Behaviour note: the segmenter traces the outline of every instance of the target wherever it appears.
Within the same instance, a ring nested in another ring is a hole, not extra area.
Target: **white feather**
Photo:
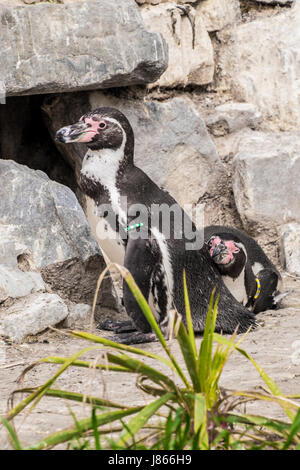
[[[173,270],[171,262],[171,258],[167,242],[165,236],[159,231],[157,227],[152,227],[151,231],[157,242],[159,246],[162,256],[162,263],[165,271],[166,279],[167,298],[168,300],[167,311],[169,312],[172,306],[173,291],[174,285]]]
[[[236,299],[236,300],[244,305],[246,305],[248,299],[245,287],[245,269],[243,269],[238,277],[234,279],[231,277],[226,275],[222,276],[223,281],[226,286],[231,293]]]
[[[259,273],[259,271],[263,270],[264,268],[264,267],[261,263],[257,262],[255,262],[252,266],[252,270],[255,276]]]

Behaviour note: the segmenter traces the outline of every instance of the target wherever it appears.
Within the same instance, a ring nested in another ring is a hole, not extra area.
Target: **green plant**
[[[299,405],[290,397],[284,395],[275,383],[247,352],[240,347],[243,337],[236,341],[236,333],[229,339],[214,333],[218,301],[213,291],[210,301],[203,338],[198,349],[193,329],[185,273],[183,277],[186,313],[186,326],[176,311],[170,331],[174,341],[178,341],[181,353],[180,362],[173,354],[170,345],[163,336],[150,308],[131,275],[125,268],[117,266],[139,304],[145,316],[156,334],[166,356],[160,355],[135,347],[119,344],[86,332],[74,331],[68,334],[94,344],[68,358],[58,357],[48,357],[34,363],[23,372],[23,378],[28,371],[39,364],[48,363],[61,365],[56,374],[40,387],[18,389],[15,393],[27,393],[27,397],[9,411],[2,422],[8,431],[14,448],[22,448],[17,435],[10,422],[25,409],[31,411],[44,396],[89,403],[91,407],[91,417],[80,420],[74,419],[74,426],[46,437],[28,448],[33,449],[43,449],[66,443],[77,449],[109,447],[115,449],[142,448],[165,449],[247,449],[272,448],[277,449],[300,448],[300,418]],[[129,407],[96,397],[53,388],[57,379],[68,367],[81,367],[136,374],[138,387],[153,398],[148,405]],[[266,390],[259,392],[227,391],[220,388],[219,381],[224,367],[233,351],[239,352],[250,361],[266,384]],[[280,406],[286,414],[288,422],[237,412],[241,404],[257,400],[265,400]],[[102,363],[93,363],[79,358],[86,353],[101,348],[105,353],[106,360]],[[163,366],[164,372],[146,363],[148,358]],[[95,308],[98,291],[106,271],[99,278],[94,303]],[[118,424],[114,429],[105,425]],[[186,373],[180,364],[185,364]],[[129,416],[129,422],[123,420]],[[113,437],[108,437],[113,432]]]

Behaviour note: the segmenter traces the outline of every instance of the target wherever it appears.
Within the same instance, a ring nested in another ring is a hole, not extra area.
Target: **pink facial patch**
[[[232,253],[238,253],[240,251],[238,247],[237,247],[233,241],[225,241],[224,243],[226,247],[227,247],[231,254]]]
[[[79,137],[78,142],[90,142],[93,138],[98,132],[99,128],[99,121],[95,121],[92,119],[88,117],[84,119],[81,116],[80,121],[84,121],[86,123],[91,125],[92,126],[88,128],[86,132],[84,132],[80,138]]]

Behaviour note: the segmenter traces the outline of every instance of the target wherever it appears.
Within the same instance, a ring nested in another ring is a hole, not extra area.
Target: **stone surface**
[[[226,27],[226,26],[234,24],[241,21],[241,16],[240,5],[238,0],[205,0],[201,1],[197,9],[203,16],[204,23],[207,30],[211,32],[219,31]]]
[[[190,19],[176,5],[176,3],[168,3],[155,6],[146,6],[140,9],[146,28],[153,32],[160,32],[168,44],[169,52],[169,64],[167,69],[161,76],[152,86],[170,87],[183,86],[188,84],[203,85],[210,83],[213,79],[214,71],[214,64],[213,49],[211,41],[204,24],[201,14],[198,14],[190,5],[191,18],[195,18],[194,35],[193,41],[193,29]]]
[[[44,294],[34,294],[25,298],[18,300],[10,307],[6,309],[4,315],[2,311],[0,319],[2,331],[4,335],[9,337],[11,341],[20,343],[29,335],[34,335],[44,330],[50,326],[53,326],[59,323],[67,317],[68,313],[68,309],[66,305],[58,295],[54,294],[42,293]]]
[[[235,132],[247,127],[254,129],[258,127],[262,120],[261,114],[255,105],[248,103],[227,103],[216,107],[213,113],[205,119],[206,125],[211,133],[216,136],[220,136]]]
[[[41,276],[39,273],[31,272],[26,273],[18,269],[14,269],[10,267],[0,264],[0,303],[1,303],[9,298],[17,298],[26,296],[32,293],[45,290],[45,285]]]
[[[300,2],[296,1],[292,8],[286,9],[271,17],[265,17],[246,23],[237,26],[232,29],[217,34],[223,45],[219,51],[222,84],[222,88],[229,89],[236,100],[250,102],[257,105],[266,120],[273,124],[275,130],[293,130],[299,128],[300,122],[300,109],[298,105],[300,98],[300,63],[299,59],[300,51]]]
[[[18,264],[23,266],[23,270],[41,270],[44,279],[54,290],[76,302],[92,302],[97,279],[105,265],[102,255],[98,246],[92,235],[84,214],[73,192],[68,188],[52,181],[42,171],[35,171],[9,160],[0,160],[0,247],[4,241],[4,245],[0,251],[0,257],[6,249],[8,240],[13,243],[15,252]],[[101,301],[112,307],[110,284],[106,283]],[[16,269],[16,261],[13,261],[13,254],[8,249],[8,264]]]
[[[265,225],[269,222],[275,226],[292,221],[300,221],[300,187],[299,183],[300,169],[300,132],[277,133],[249,132],[248,136],[241,138],[238,148],[238,152],[233,161],[233,188],[236,205],[242,220],[246,223],[254,224],[259,223]]]
[[[142,22],[138,7],[134,0],[120,0],[113,2],[109,0],[87,0],[68,4],[41,3],[31,6],[12,7],[0,5],[0,29],[1,43],[0,60],[1,64],[0,77],[1,89],[5,90],[7,96],[25,94],[49,93],[85,89],[95,89],[148,83],[156,80],[167,67],[167,49],[160,35],[147,32]]]
[[[77,328],[82,327],[86,328],[89,326],[90,322],[90,318],[92,309],[90,305],[84,304],[74,304],[69,307],[69,311],[68,315],[64,321],[63,327],[68,328]]]
[[[294,223],[290,223],[285,225],[280,228],[281,240],[281,261],[286,270],[290,273],[300,276],[300,224]]]
[[[116,107],[126,115],[132,125],[135,135],[135,164],[139,167],[157,184],[167,189],[180,204],[186,204],[197,203],[204,194],[215,194],[217,183],[224,170],[213,143],[206,129],[205,123],[193,104],[188,98],[175,98],[165,102],[144,101],[119,98],[107,93],[95,92],[86,94],[85,101],[81,95],[67,95],[61,96],[57,102],[47,110],[51,119],[51,130],[52,134],[62,126],[76,121],[83,113],[79,105],[84,102],[85,110],[88,103],[90,109],[95,109],[102,106],[109,106]],[[73,160],[73,165],[80,169],[82,156],[86,151],[86,147],[81,144],[76,145],[60,145],[61,150],[69,160]],[[67,119],[72,112],[72,121]],[[73,111],[74,107],[77,111],[76,118]]]

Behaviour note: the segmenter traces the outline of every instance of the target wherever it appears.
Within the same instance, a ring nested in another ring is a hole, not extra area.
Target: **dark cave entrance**
[[[77,187],[74,171],[58,150],[55,145],[47,128],[47,124],[46,116],[42,108],[45,99],[51,99],[51,95],[48,97],[44,95],[33,95],[31,96],[24,96],[8,97],[5,104],[0,104],[0,158],[13,160],[20,164],[25,165],[34,170],[40,170],[46,173],[50,179],[56,181],[69,187],[75,192]]]

